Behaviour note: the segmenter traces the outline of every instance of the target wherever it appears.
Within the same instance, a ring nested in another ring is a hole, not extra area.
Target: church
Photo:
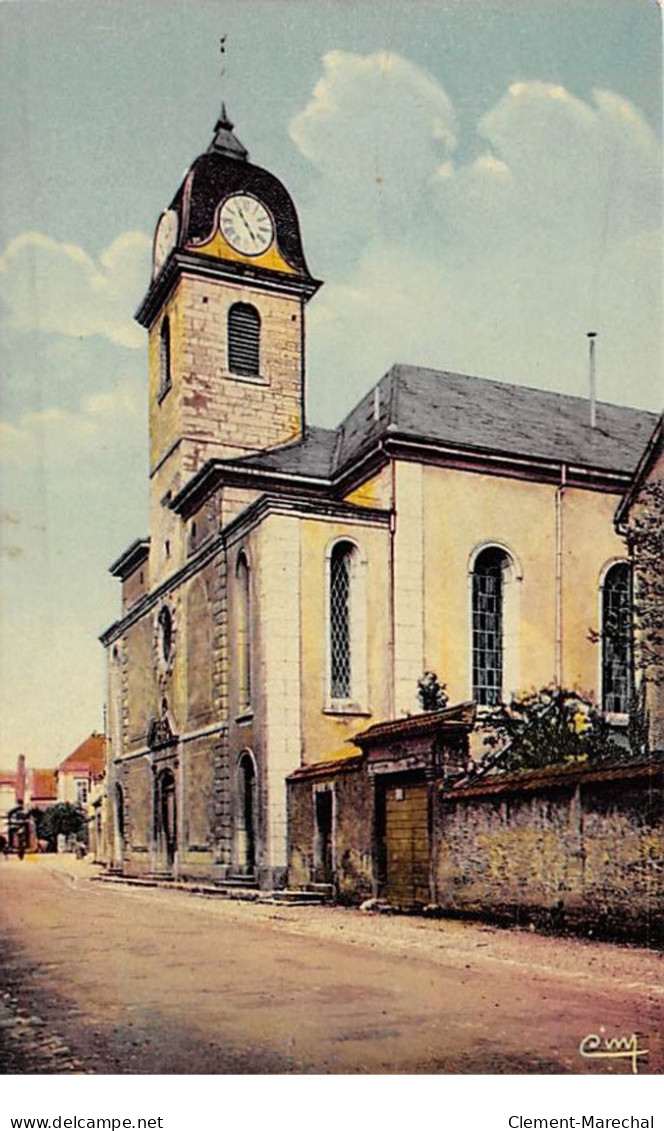
[[[396,364],[333,430],[306,422],[306,309],[321,285],[307,264],[295,204],[276,176],[252,163],[223,107],[208,150],[195,159],[155,228],[152,276],[136,317],[148,333],[150,531],[120,554],[110,569],[121,585],[121,615],[102,635],[108,662],[108,863],[123,873],[249,884],[268,890],[335,874],[337,847],[334,767],[349,766],[384,723],[418,730],[418,679],[435,671],[454,708],[447,722],[452,748],[473,715],[520,691],[556,684],[589,694],[617,727],[625,724],[630,688],[630,570],[626,546],[613,527],[615,512],[656,422],[651,413],[587,400],[461,374]],[[308,812],[311,846],[293,845],[289,824],[289,781]]]

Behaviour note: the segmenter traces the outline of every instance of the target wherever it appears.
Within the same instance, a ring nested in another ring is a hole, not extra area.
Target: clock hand
[[[246,219],[244,214],[242,210],[238,204],[237,209],[239,214],[246,229],[254,243],[256,242],[256,236],[253,231]]]

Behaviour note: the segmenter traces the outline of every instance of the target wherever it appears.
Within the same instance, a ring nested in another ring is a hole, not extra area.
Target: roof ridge
[[[392,425],[398,426],[398,415],[400,386],[403,367],[400,363],[395,363],[389,372],[391,375],[390,400],[388,419],[388,428]]]

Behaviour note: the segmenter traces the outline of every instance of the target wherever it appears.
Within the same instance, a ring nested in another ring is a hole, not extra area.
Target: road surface
[[[341,908],[269,906],[162,890],[96,883],[94,866],[69,858],[33,857],[0,861],[0,1047],[5,1072],[187,1073],[632,1073],[630,1058],[583,1058],[578,1046],[591,1033],[601,1039],[638,1034],[638,1073],[661,1073],[663,1067],[664,956],[659,952],[447,921],[365,913]]]

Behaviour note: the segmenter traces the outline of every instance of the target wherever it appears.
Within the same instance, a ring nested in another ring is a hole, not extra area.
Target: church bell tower
[[[152,529],[165,500],[175,495],[208,459],[236,458],[304,438],[304,307],[321,284],[311,276],[304,257],[296,209],[288,192],[275,176],[250,162],[223,104],[211,144],[192,164],[168,208],[160,216],[154,235],[152,281],[135,318],[149,332],[149,402]]]

